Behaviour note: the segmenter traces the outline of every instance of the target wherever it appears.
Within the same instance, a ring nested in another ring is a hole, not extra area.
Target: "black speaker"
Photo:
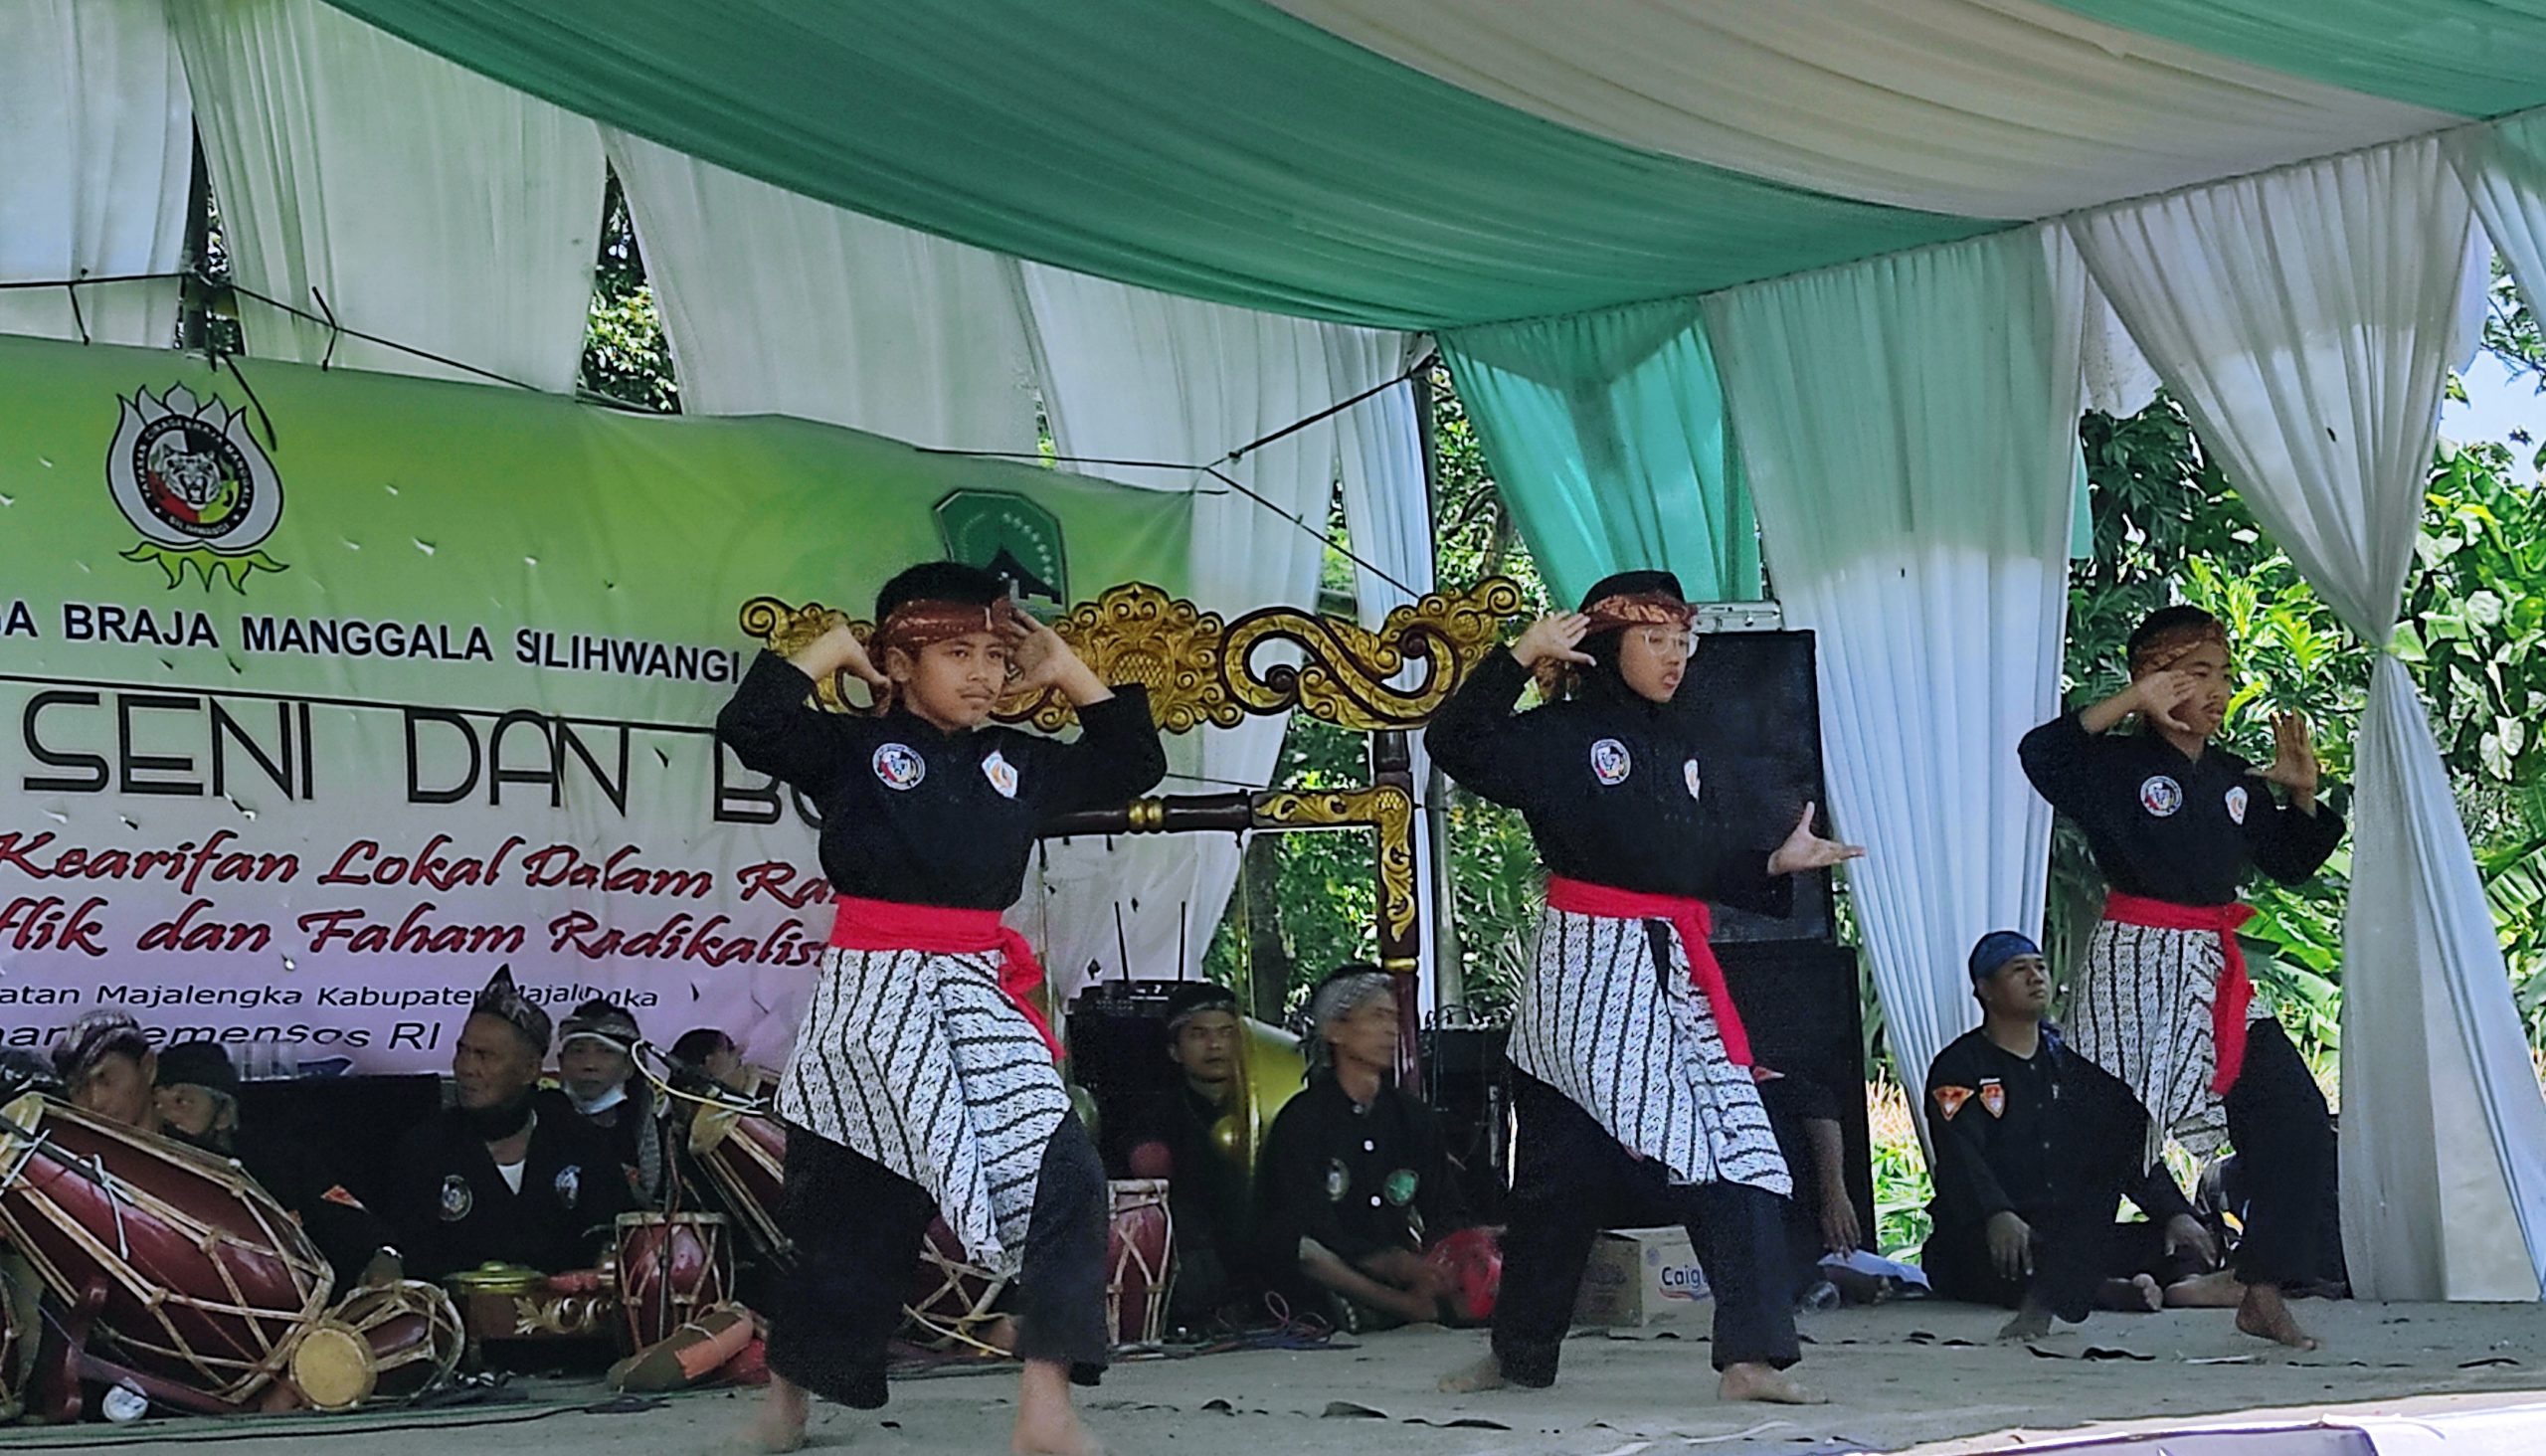
[[[1676,702],[1693,720],[1704,741],[1715,744],[1707,771],[1712,785],[1731,796],[1737,814],[1772,827],[1777,839],[1808,803],[1823,806],[1818,827],[1828,831],[1812,633],[1799,631],[1743,632],[1702,634]],[[1796,877],[1793,914],[1783,920],[1718,907],[1712,939],[1716,943],[1830,941],[1834,934],[1831,879],[1826,870]]]
[[[1427,1085],[1424,1096],[1436,1111],[1448,1151],[1459,1172],[1461,1188],[1469,1213],[1483,1223],[1500,1221],[1509,1183],[1508,1154],[1511,1134],[1507,1061],[1508,1027],[1437,1027],[1423,1032],[1423,1064]]]
[[[1857,957],[1852,950],[1834,945],[1796,942],[1719,943],[1716,951],[1749,1038],[1755,1064],[1812,1081],[1832,1098],[1842,1134],[1843,1162],[1850,1199],[1868,1239],[1876,1233]]]

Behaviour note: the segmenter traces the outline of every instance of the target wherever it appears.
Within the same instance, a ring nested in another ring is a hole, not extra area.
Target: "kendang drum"
[[[450,1379],[466,1345],[460,1315],[450,1297],[438,1286],[416,1280],[359,1290],[318,1320],[303,1336],[290,1357],[289,1380],[314,1406],[326,1410],[343,1410],[366,1404],[392,1404],[414,1399]]]
[[[726,1218],[722,1214],[637,1212],[619,1215],[613,1270],[620,1303],[636,1348],[642,1349],[657,1343],[702,1312],[731,1300],[733,1273]]]
[[[701,1106],[693,1113],[687,1147],[719,1203],[729,1211],[742,1238],[759,1259],[785,1261],[793,1256],[792,1242],[784,1233],[776,1216],[782,1200],[787,1130],[773,1118],[723,1107]]]
[[[1158,1180],[1109,1182],[1109,1206],[1107,1308],[1112,1339],[1116,1345],[1156,1344],[1161,1338],[1173,1284],[1173,1221],[1168,1199],[1169,1182]]]
[[[138,1373],[232,1406],[245,1403],[282,1371],[296,1337],[326,1308],[333,1276],[300,1229],[274,1200],[231,1163],[108,1121],[35,1093],[0,1108],[0,1233],[26,1257],[44,1284],[66,1308],[77,1308],[91,1287],[103,1294],[96,1325],[107,1355]]]
[[[1001,1316],[995,1307],[1008,1281],[970,1261],[959,1239],[942,1218],[933,1220],[922,1243],[921,1259],[904,1312],[915,1343],[942,1351],[962,1345],[983,1353],[1005,1353],[983,1339],[987,1327]]]
[[[33,1273],[10,1251],[0,1247],[0,1424],[16,1419],[25,1408],[25,1399],[38,1363],[41,1341],[41,1318]]]
[[[1494,1229],[1474,1226],[1445,1235],[1426,1252],[1425,1261],[1442,1279],[1453,1314],[1463,1323],[1481,1324],[1491,1319],[1498,1298],[1503,1256]]]

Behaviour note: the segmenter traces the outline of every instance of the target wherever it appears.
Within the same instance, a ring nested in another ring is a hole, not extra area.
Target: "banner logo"
[[[146,389],[118,402],[122,412],[107,461],[107,486],[114,503],[143,539],[122,557],[159,566],[173,589],[191,567],[207,589],[218,574],[240,593],[253,573],[286,569],[260,549],[278,523],[284,497],[275,467],[246,427],[243,414],[212,398],[199,401],[181,384],[154,398]]]
[[[1042,599],[1057,609],[1070,602],[1060,520],[1040,503],[1013,492],[968,489],[952,492],[933,508],[948,558],[992,571],[1014,582],[1017,596],[1027,601]]]

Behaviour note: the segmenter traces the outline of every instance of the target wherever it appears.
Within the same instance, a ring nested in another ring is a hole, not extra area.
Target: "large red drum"
[[[909,1335],[916,1342],[931,1349],[948,1350],[960,1347],[987,1354],[1006,1353],[984,1340],[991,1325],[1000,1317],[996,1307],[1008,1281],[970,1260],[959,1239],[941,1217],[931,1222],[923,1241],[920,1261],[904,1306]]]
[[[777,1119],[704,1105],[693,1113],[687,1146],[717,1201],[732,1214],[737,1231],[755,1255],[763,1261],[784,1260],[792,1254],[792,1244],[778,1222],[784,1183],[787,1129]]]
[[[1150,1345],[1160,1341],[1173,1286],[1173,1221],[1168,1199],[1169,1182],[1158,1180],[1110,1182],[1107,1300],[1109,1325],[1115,1345]]]
[[[245,1404],[281,1371],[297,1335],[326,1308],[333,1276],[296,1223],[235,1165],[31,1093],[0,1109],[0,1233],[25,1256],[54,1297],[74,1308],[92,1285],[104,1291],[97,1332],[111,1359],[226,1404]]]
[[[613,1270],[622,1309],[636,1348],[643,1349],[661,1341],[698,1314],[731,1300],[733,1271],[726,1219],[722,1214],[637,1212],[619,1215]]]

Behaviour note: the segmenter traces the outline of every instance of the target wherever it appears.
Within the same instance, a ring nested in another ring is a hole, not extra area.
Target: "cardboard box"
[[[1573,1319],[1576,1326],[1637,1328],[1687,1317],[1704,1310],[1711,1293],[1685,1229],[1678,1227],[1602,1231],[1597,1237],[1579,1289]]]

